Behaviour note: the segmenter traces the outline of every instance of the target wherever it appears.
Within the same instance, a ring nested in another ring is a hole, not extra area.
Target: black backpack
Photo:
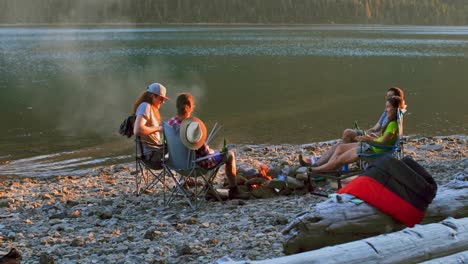
[[[127,136],[129,139],[133,134],[133,130],[136,117],[135,115],[131,115],[127,117],[126,117],[122,123],[121,124],[119,129],[119,133],[123,136]]]

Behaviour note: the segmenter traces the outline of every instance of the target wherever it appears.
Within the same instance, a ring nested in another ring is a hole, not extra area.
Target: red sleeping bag
[[[353,195],[373,206],[409,227],[411,227],[421,222],[428,206],[435,197],[437,189],[437,185],[431,175],[415,161],[408,157],[398,160],[389,155],[385,155],[374,161],[361,175],[339,190],[339,194],[345,193]]]

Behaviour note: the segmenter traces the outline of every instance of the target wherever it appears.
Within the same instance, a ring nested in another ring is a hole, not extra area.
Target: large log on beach
[[[438,264],[457,263],[468,263],[468,250],[465,250],[465,251],[451,255],[439,258],[434,259],[420,263],[421,264]]]
[[[466,259],[468,247],[468,218],[457,219],[449,218],[439,223],[435,223],[424,225],[419,225],[396,232],[329,247],[325,247],[317,250],[267,260],[243,262],[236,262],[234,263],[271,264],[287,264],[324,263],[331,264],[340,263],[355,264],[366,263],[417,263],[432,260],[426,263],[442,263],[438,261],[459,260]]]
[[[292,254],[316,249],[327,246],[339,244],[355,240],[373,236],[397,231],[406,227],[367,203],[356,204],[348,201],[338,201],[341,196],[336,197],[318,204],[312,211],[303,213],[295,218],[287,225],[283,231],[284,237],[283,244],[285,254]],[[468,182],[456,179],[439,189],[436,197],[429,206],[421,224],[437,222],[448,217],[462,218],[468,216]]]

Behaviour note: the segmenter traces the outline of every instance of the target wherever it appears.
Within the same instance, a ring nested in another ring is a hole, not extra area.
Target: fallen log
[[[368,263],[413,263],[430,260],[434,261],[451,258],[458,259],[465,259],[468,248],[468,218],[457,219],[449,218],[441,222],[424,225],[417,225],[412,228],[408,228],[394,233],[377,236],[330,247],[327,247],[312,251],[267,260],[253,261],[228,262],[228,263],[277,264],[330,263],[328,264],[342,263],[355,264]],[[440,263],[438,262],[427,262],[430,263]]]
[[[304,213],[298,216],[289,223],[282,232],[284,233],[283,245],[285,254],[293,254],[356,240],[381,234],[394,232],[402,229],[406,227],[382,212],[366,203],[362,203],[358,205],[348,201],[338,201],[342,196],[338,195],[335,199],[329,199],[317,205],[312,211]],[[462,218],[468,216],[468,185],[465,180],[455,180],[440,188],[435,199],[429,206],[421,224],[437,222],[448,217]]]
[[[462,252],[448,256],[434,259],[420,263],[421,264],[438,264],[457,263],[468,263],[468,250]]]

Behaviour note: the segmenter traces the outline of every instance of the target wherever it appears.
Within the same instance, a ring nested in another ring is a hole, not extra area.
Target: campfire
[[[265,164],[261,164],[257,167],[258,173],[248,182],[252,182],[249,185],[250,188],[257,188],[262,185],[266,183],[264,182],[271,181],[272,179],[272,177],[268,175],[269,167]]]
[[[288,195],[292,193],[299,194],[304,194],[309,192],[307,171],[305,167],[302,171],[295,167],[287,165],[283,167],[276,166],[271,167],[266,164],[261,163],[257,163],[256,168],[242,168],[238,170],[238,174],[241,178],[238,184],[242,191],[251,193],[253,197],[260,198],[276,197],[279,195]],[[228,184],[226,180],[225,187]]]

